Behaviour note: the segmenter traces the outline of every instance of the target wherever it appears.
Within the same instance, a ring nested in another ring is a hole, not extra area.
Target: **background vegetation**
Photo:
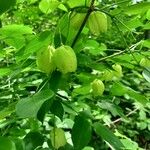
[[[47,0],[0,0],[0,150],[49,150],[53,149],[68,150],[107,150],[111,149],[120,150],[150,150],[150,49],[150,3],[146,1],[114,0]],[[51,44],[56,48],[63,44],[71,46],[76,53],[78,65],[76,72],[62,74],[58,71],[54,71],[51,75],[48,75],[38,69],[36,64],[37,52]],[[88,18],[92,11],[99,11],[107,14],[108,27],[107,32],[94,35],[87,24]],[[91,83],[96,79],[103,81],[105,88],[102,95],[94,96],[91,90]],[[71,15],[74,13],[85,13],[86,17],[79,16],[77,23],[75,28],[71,26]],[[55,131],[56,127],[61,128],[63,133],[59,133],[56,137],[52,135],[52,131]],[[119,70],[114,66],[118,66]],[[65,133],[65,138],[62,134]]]

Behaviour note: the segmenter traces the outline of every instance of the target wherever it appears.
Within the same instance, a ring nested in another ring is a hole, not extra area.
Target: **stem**
[[[92,0],[90,6],[84,19],[78,31],[78,32],[75,37],[72,43],[71,47],[75,47],[74,46],[76,43],[85,25],[90,15],[93,10],[94,6],[94,1],[96,0]]]
[[[111,58],[119,55],[125,52],[126,51],[121,51],[117,53],[115,53],[113,54],[102,58],[96,61],[97,62],[98,62]]]

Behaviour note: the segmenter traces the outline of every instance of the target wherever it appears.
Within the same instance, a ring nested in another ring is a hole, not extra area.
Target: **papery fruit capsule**
[[[86,15],[86,13],[81,13],[73,12],[70,17],[70,25],[75,29],[79,29]]]
[[[53,128],[50,133],[50,137],[51,141],[53,147],[57,149],[63,146],[67,143],[65,135],[65,132],[60,128]]]
[[[93,11],[90,15],[88,19],[88,26],[92,34],[97,35],[97,37],[100,33],[108,31],[107,30],[107,18],[106,14],[98,11]]]
[[[117,64],[113,64],[115,65],[112,65],[112,68],[115,70],[114,75],[116,75],[118,77],[122,77],[123,76],[122,69],[121,65]]]
[[[143,67],[150,67],[150,59],[146,58],[142,58],[140,62],[140,65]]]
[[[114,75],[113,71],[109,70],[105,70],[103,74],[103,79],[106,81],[111,81],[112,80]]]
[[[48,48],[44,48],[37,53],[37,57],[36,62],[37,66],[41,71],[46,73],[48,74],[52,73],[55,69],[56,68],[55,65],[53,58],[53,55],[55,51],[55,48],[51,46],[48,46]]]
[[[77,60],[76,55],[74,51],[70,46],[63,45],[59,47],[58,47],[55,52],[54,55],[54,59],[56,66],[60,72],[63,72],[61,73],[65,74],[69,72],[75,72],[77,68]]]
[[[103,93],[105,88],[104,84],[101,80],[97,79],[95,79],[91,84],[92,88],[92,92],[94,96],[101,96]]]

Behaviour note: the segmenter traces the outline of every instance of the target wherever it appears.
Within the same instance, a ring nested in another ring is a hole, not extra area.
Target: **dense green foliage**
[[[150,31],[150,3],[145,0],[139,2],[127,0],[56,0],[0,0],[0,104],[0,150],[56,150],[54,149],[64,150],[146,150],[150,149]]]

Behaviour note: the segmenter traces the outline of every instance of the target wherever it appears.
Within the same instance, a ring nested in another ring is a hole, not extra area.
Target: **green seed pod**
[[[37,55],[36,63],[38,68],[43,72],[46,72],[44,73],[48,74],[52,73],[55,69],[56,68],[55,65],[53,58],[53,55],[55,51],[54,47],[50,46],[47,48],[45,48],[38,52]]]
[[[63,146],[67,143],[65,135],[65,132],[60,128],[54,128],[50,133],[50,137],[52,145],[54,148],[58,149]]]
[[[107,18],[106,14],[98,11],[95,12],[95,11],[91,13],[88,20],[88,26],[92,34],[98,36],[100,33],[108,31],[107,30]]]
[[[105,70],[103,74],[103,79],[106,81],[111,81],[112,80],[114,75],[113,71],[109,70]]]
[[[150,59],[144,58],[142,58],[140,62],[140,66],[145,67],[150,67]]]
[[[77,60],[76,55],[74,51],[70,46],[63,45],[58,48],[56,50],[54,54],[54,58],[55,64],[59,71],[63,73],[64,74],[65,74],[69,72],[75,72],[77,68]]]
[[[117,64],[113,64],[115,65],[112,65],[112,68],[115,70],[114,75],[115,75],[120,78],[121,77],[123,76],[122,69],[121,65]]]
[[[70,25],[75,29],[79,29],[86,15],[86,13],[79,13],[73,12],[70,17]]]
[[[91,84],[92,88],[92,92],[94,96],[101,96],[103,94],[105,87],[102,81],[98,79],[95,79]]]

